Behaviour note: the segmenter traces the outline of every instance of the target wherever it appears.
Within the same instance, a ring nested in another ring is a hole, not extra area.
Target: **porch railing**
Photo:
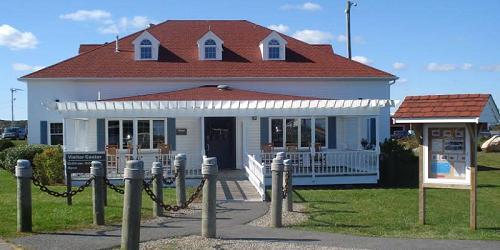
[[[167,154],[159,154],[158,152],[150,151],[145,151],[147,152],[142,152],[135,157],[140,160],[144,161],[144,168],[146,177],[150,177],[150,170],[153,162],[158,161],[162,162],[164,169],[164,176],[174,176],[174,166],[173,166],[176,153],[175,152]],[[107,156],[107,164],[108,176],[113,177],[121,177],[123,173],[125,167],[126,161],[134,158],[134,155],[124,152],[119,152],[116,156],[110,155]],[[201,156],[192,154],[187,154],[187,160],[186,177],[197,177],[201,176],[201,160]],[[200,163],[200,167],[192,167],[192,163],[193,164],[199,165],[196,163]]]
[[[334,151],[310,153],[311,152],[287,152],[286,157],[292,161],[293,169],[293,174],[299,176],[321,176],[344,175],[370,175],[374,174],[378,175],[379,157],[379,153],[376,151],[361,150],[357,151]],[[273,158],[275,157],[276,153],[262,153],[260,161],[265,166],[265,175],[270,176],[270,166]]]
[[[249,180],[256,189],[257,191],[260,195],[263,201],[264,199],[265,201],[265,189],[266,185],[265,180],[265,166],[261,164],[258,160],[255,159],[255,156],[251,155],[248,155],[248,161],[245,167],[246,172]]]

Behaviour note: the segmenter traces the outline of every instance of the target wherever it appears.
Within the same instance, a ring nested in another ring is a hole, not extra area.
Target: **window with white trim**
[[[165,120],[149,119],[136,119],[132,120],[128,119],[119,119],[115,120],[107,120],[107,130],[106,141],[107,145],[115,145],[119,147],[119,149],[127,149],[129,145],[137,146],[141,149],[157,149],[166,142],[166,124]],[[136,142],[134,142],[134,136],[137,132]]]
[[[278,40],[274,39],[273,39],[268,42],[268,58],[271,59],[280,59],[280,52],[281,46]]]
[[[152,44],[150,40],[146,39],[145,39],[141,41],[140,46],[140,58],[143,59],[152,59]]]
[[[284,118],[270,118],[270,142],[274,147],[281,148],[289,147],[308,148],[312,146],[312,138],[315,138],[315,143],[319,143],[322,147],[326,147],[327,130],[326,117],[310,118],[293,118],[288,117]]]
[[[63,145],[63,123],[50,123],[50,144],[53,145]]]
[[[204,43],[204,58],[207,59],[216,59],[217,57],[217,46],[216,42],[212,39],[207,39]]]

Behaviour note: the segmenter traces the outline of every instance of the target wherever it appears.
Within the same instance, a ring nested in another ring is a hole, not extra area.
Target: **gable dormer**
[[[222,39],[221,39],[211,31],[209,31],[204,35],[197,41],[198,49],[199,60],[222,60],[222,53],[223,49],[222,47],[223,43]]]
[[[273,31],[268,35],[268,36],[261,41],[259,45],[263,61],[264,60],[283,60],[287,59],[285,54],[287,41],[280,36],[277,32]]]
[[[151,34],[147,31],[145,31],[135,39],[132,43],[134,46],[134,54],[135,60],[158,60],[158,54],[160,42]]]

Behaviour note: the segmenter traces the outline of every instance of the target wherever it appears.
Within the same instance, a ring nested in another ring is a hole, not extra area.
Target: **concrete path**
[[[268,209],[268,204],[261,202],[219,202],[217,210],[217,236],[223,239],[240,240],[256,240],[277,241],[301,244],[305,247],[326,246],[359,249],[500,249],[500,241],[473,241],[451,240],[402,239],[364,237],[327,233],[310,232],[288,229],[281,229],[265,228],[245,225],[250,221],[265,214]],[[28,249],[104,249],[120,246],[120,225],[113,225],[106,227],[75,232],[43,233],[15,239],[12,242]],[[200,235],[200,217],[199,210],[193,214],[180,217],[171,217],[161,218],[143,223],[141,229],[141,241],[146,241],[178,236],[195,235]]]
[[[250,182],[247,177],[245,171],[241,170],[227,170],[225,171],[220,171],[218,176],[217,187],[217,200],[222,201],[261,201],[261,198],[255,188]]]

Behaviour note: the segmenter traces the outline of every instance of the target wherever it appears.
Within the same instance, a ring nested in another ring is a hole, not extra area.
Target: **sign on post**
[[[104,169],[106,169],[106,152],[66,152],[64,157],[65,163],[65,170],[66,180],[67,192],[71,192],[72,182],[71,175],[74,173],[90,173],[91,161],[97,161],[101,162]],[[67,199],[67,204],[70,205],[72,204],[72,198],[68,194]],[[104,171],[106,177],[106,171]]]

